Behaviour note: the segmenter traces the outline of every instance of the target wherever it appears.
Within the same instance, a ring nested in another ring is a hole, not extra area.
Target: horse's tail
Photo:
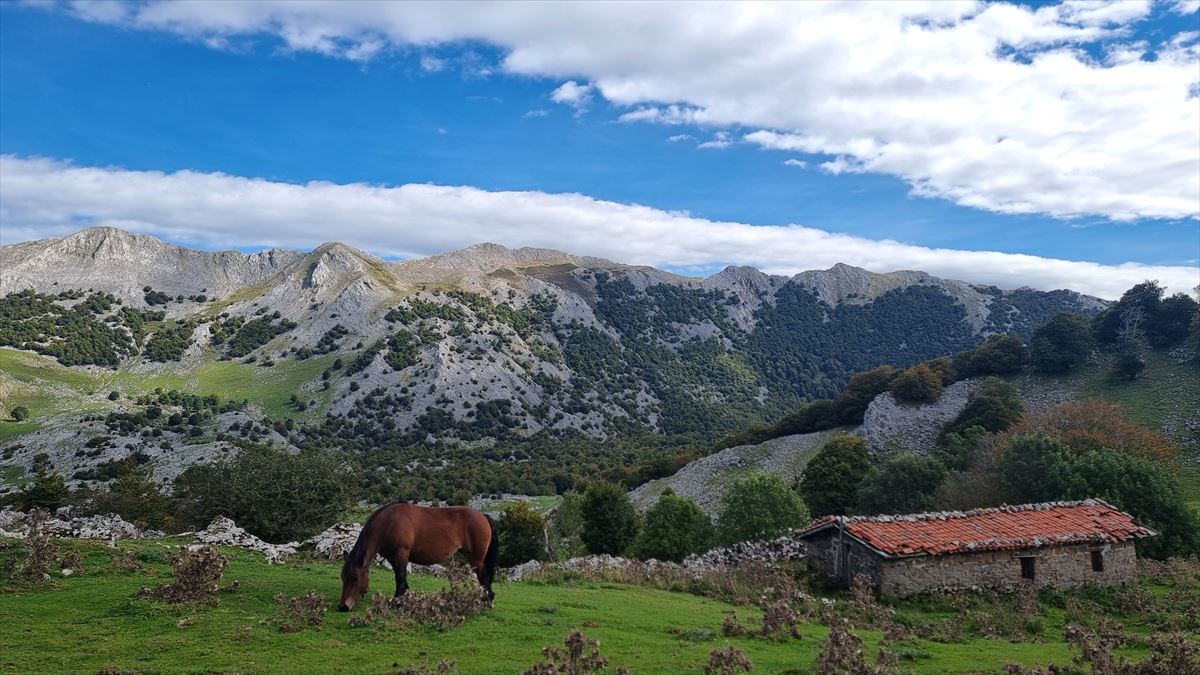
[[[491,535],[489,545],[486,553],[484,562],[485,568],[485,573],[488,579],[494,578],[498,559],[500,545],[497,524],[491,516],[484,514],[491,528]]]

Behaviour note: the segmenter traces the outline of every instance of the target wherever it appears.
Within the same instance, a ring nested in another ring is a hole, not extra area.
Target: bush
[[[680,562],[690,554],[707,551],[711,546],[715,532],[711,520],[693,500],[678,496],[668,490],[661,495],[657,503],[646,512],[642,529],[633,546],[633,555],[641,559],[655,559],[665,561]]]
[[[143,597],[154,596],[171,604],[178,604],[204,601],[214,605],[220,604],[215,595],[220,589],[219,583],[229,563],[229,558],[211,546],[203,546],[194,550],[182,546],[177,553],[168,558],[174,571],[174,578],[169,584],[161,585],[153,589],[145,588],[138,594]]]
[[[28,419],[30,412],[27,406],[17,406],[12,409],[11,414],[12,419],[19,422]]]
[[[1150,459],[1169,461],[1177,455],[1178,447],[1170,438],[1159,432],[1145,428],[1129,420],[1127,410],[1120,406],[1094,399],[1064,403],[1028,413],[1004,433],[996,438],[993,447],[1001,454],[1018,434],[1039,432],[1057,440],[1077,452],[1086,452],[1106,448]]]
[[[929,365],[921,363],[902,372],[891,382],[890,389],[898,401],[904,403],[927,403],[937,401],[943,391],[942,376],[934,371]]]
[[[1023,408],[1021,396],[1014,385],[998,378],[991,377],[984,380],[970,395],[967,404],[955,419],[944,426],[943,436],[953,433],[961,434],[970,427],[979,427],[989,432],[998,432],[1007,429],[1020,418]]]
[[[1030,346],[1030,360],[1035,369],[1045,373],[1063,373],[1086,360],[1093,345],[1090,327],[1084,318],[1076,314],[1063,312],[1058,314],[1048,322],[1035,330]]]
[[[804,476],[799,487],[799,492],[813,517],[835,514],[842,515],[850,512],[857,504],[859,487],[871,466],[869,447],[864,439],[840,434],[832,438],[821,448],[805,468]]]
[[[722,496],[717,528],[717,538],[719,543],[726,546],[745,541],[753,541],[774,538],[793,528],[806,525],[810,516],[798,495],[780,478],[774,474],[758,473],[734,482]]]
[[[478,584],[474,575],[469,568],[463,565],[450,565],[443,574],[449,583],[447,588],[435,592],[427,593],[412,590],[400,596],[386,596],[380,592],[375,594],[371,605],[365,614],[351,618],[348,624],[352,627],[375,625],[398,627],[414,624],[421,624],[443,630],[459,626],[470,616],[481,613],[490,606],[486,593]]]
[[[289,599],[283,593],[278,593],[274,598],[277,606],[275,620],[279,625],[280,631],[286,633],[293,633],[301,631],[306,627],[322,627],[330,602],[316,590],[310,589],[303,594]]]
[[[589,553],[597,554],[622,555],[636,537],[638,528],[637,514],[625,491],[620,486],[604,481],[591,482],[585,492],[581,506],[582,527],[581,538]]]
[[[140,469],[128,459],[122,466],[120,476],[105,490],[95,492],[82,506],[85,511],[98,514],[116,513],[126,520],[144,527],[162,530],[173,530],[175,526],[175,519],[172,513],[172,503],[152,479],[148,471]]]
[[[327,451],[307,450],[295,455],[278,448],[248,445],[235,458],[204,465],[193,465],[176,479],[175,491],[180,519],[190,526],[203,527],[218,515],[228,516],[244,528],[268,541],[281,542],[303,539],[331,525],[353,502],[359,483],[356,472],[339,457]]]
[[[868,514],[916,513],[930,510],[934,504],[934,495],[947,476],[946,467],[936,459],[911,453],[903,453],[887,459],[882,465],[870,469],[860,489],[859,511]]]
[[[529,669],[525,671],[525,675],[582,675],[605,672],[609,663],[608,659],[601,654],[599,648],[599,640],[589,640],[581,631],[573,631],[564,640],[565,649],[552,647],[543,648],[542,652],[545,660],[535,664]],[[629,671],[624,668],[617,668],[615,672],[619,675],[623,673],[627,675]]]
[[[544,558],[546,536],[544,519],[525,502],[518,502],[506,507],[496,522],[500,544],[499,565],[507,567],[533,560],[540,560]]]
[[[551,552],[556,561],[587,553],[580,537],[582,529],[582,508],[583,496],[580,492],[572,490],[562,494],[562,499],[549,515],[547,522]]]
[[[1013,374],[1019,372],[1028,360],[1028,351],[1019,338],[1006,334],[991,335],[984,343],[973,349],[961,352],[954,357],[954,369],[960,378],[968,378],[989,375]]]
[[[53,511],[67,503],[70,491],[61,475],[53,473],[39,472],[29,484],[17,495],[16,506],[18,510],[28,511],[37,508]]]
[[[842,424],[857,424],[861,423],[868,405],[877,396],[887,390],[897,371],[893,367],[885,365],[853,376],[835,400]]]
[[[754,667],[744,651],[732,646],[714,649],[710,652],[708,661],[705,665],[704,670],[705,675],[733,675],[740,672],[752,672]]]
[[[1025,433],[1016,436],[997,464],[998,477],[1009,503],[1018,504],[1051,501],[1057,499],[1065,490],[1061,481],[1064,476],[1068,450],[1062,443],[1041,433]]]

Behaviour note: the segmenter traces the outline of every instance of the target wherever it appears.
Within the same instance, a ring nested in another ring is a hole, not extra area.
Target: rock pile
[[[733,565],[750,561],[772,563],[803,559],[805,555],[805,544],[790,533],[774,539],[739,543],[729,547],[718,547],[701,554],[694,554],[686,558],[682,563],[683,567],[690,569],[712,569],[720,566]]]
[[[967,404],[969,396],[978,383],[973,380],[965,380],[946,387],[937,401],[926,404],[900,404],[890,392],[886,392],[873,399],[867,409],[859,432],[877,453],[908,452],[927,455],[933,451],[944,424],[954,419]]]
[[[111,543],[119,540],[143,538],[148,535],[116,514],[83,516],[74,516],[68,507],[57,510],[55,516],[42,523],[42,531],[51,536],[90,539],[106,540]],[[0,536],[22,538],[27,535],[29,514],[5,508],[0,514]]]
[[[294,554],[298,546],[295,542],[277,545],[268,543],[238,526],[229,518],[218,515],[206,529],[195,533],[195,538],[203,543],[238,547],[263,553],[269,564],[281,562],[284,557]]]

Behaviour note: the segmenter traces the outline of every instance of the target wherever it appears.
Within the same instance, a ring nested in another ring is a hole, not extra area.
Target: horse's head
[[[354,563],[353,559],[347,559],[342,569],[341,576],[343,587],[340,601],[338,607],[339,611],[350,611],[368,590],[369,576],[367,565],[360,566]]]

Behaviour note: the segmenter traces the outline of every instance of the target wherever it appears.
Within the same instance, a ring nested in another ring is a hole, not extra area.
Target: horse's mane
[[[369,541],[374,538],[368,535],[376,518],[389,507],[395,504],[404,503],[408,503],[403,500],[398,500],[382,506],[372,513],[364,524],[361,533],[347,556],[346,565],[350,567],[362,568],[368,564],[367,557],[367,550],[369,547]]]

